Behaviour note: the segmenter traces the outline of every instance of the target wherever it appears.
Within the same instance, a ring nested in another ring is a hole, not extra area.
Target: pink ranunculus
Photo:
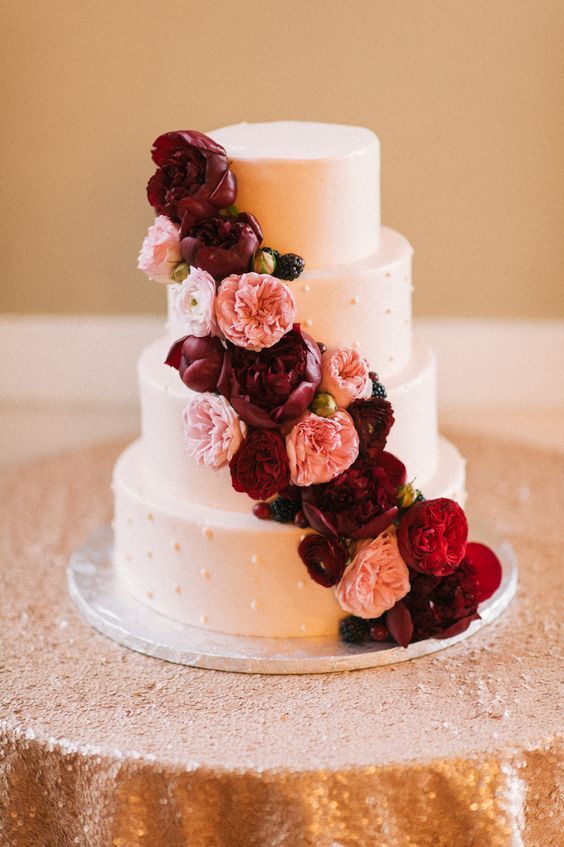
[[[141,248],[138,259],[138,268],[147,274],[150,279],[162,284],[169,284],[173,282],[170,275],[175,265],[182,260],[179,237],[179,227],[163,215],[159,215],[152,226],[150,226]]]
[[[340,606],[349,613],[365,619],[376,618],[391,608],[408,593],[410,588],[408,567],[399,554],[395,526],[391,525],[375,539],[369,539],[359,543],[355,555],[335,589],[335,595]]]
[[[189,275],[178,287],[174,295],[173,303],[174,312],[178,322],[187,333],[196,337],[204,337],[210,335],[218,335],[218,329],[215,314],[216,285],[212,276],[208,272],[191,266]]]
[[[319,391],[331,394],[340,409],[347,408],[349,404],[358,399],[365,399],[371,396],[372,390],[372,384],[369,374],[369,367],[365,359],[354,348],[330,348],[322,354],[322,377]]]
[[[213,393],[204,393],[194,396],[184,410],[184,429],[187,455],[194,458],[197,463],[218,469],[228,464],[239,448],[246,435],[246,424],[241,420],[225,398]]]
[[[295,424],[286,437],[286,445],[290,466],[291,482],[301,487],[328,482],[350,467],[357,458],[359,450],[359,438],[351,417],[345,411],[339,411],[328,419],[307,411]]]
[[[245,273],[240,276],[232,275],[223,280],[218,291],[216,301],[216,313],[217,323],[227,339],[237,346],[256,352],[274,345],[292,328],[296,315],[296,305],[293,293],[285,283],[271,276],[254,273]]]

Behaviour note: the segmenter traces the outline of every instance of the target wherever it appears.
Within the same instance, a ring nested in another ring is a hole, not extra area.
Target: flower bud
[[[267,274],[272,275],[276,268],[276,259],[272,252],[266,249],[260,249],[254,255],[252,268],[254,272],[261,274]]]
[[[397,489],[397,499],[399,508],[406,509],[413,505],[416,499],[418,493],[411,483],[406,483],[406,484]]]
[[[337,410],[337,405],[332,395],[328,393],[318,392],[314,397],[310,407],[312,412],[319,416],[327,418],[332,416]]]
[[[185,262],[180,262],[174,266],[170,274],[171,279],[176,283],[180,283],[184,281],[188,276],[190,272],[190,266]]]

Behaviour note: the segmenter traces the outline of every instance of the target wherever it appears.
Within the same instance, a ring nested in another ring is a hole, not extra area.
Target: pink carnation
[[[342,410],[328,419],[307,411],[297,422],[286,437],[286,447],[289,460],[292,483],[299,486],[306,486],[328,482],[350,467],[357,458],[359,450],[359,438],[351,417]]]
[[[365,399],[371,396],[372,388],[368,365],[359,352],[351,348],[333,348],[325,351],[322,356],[322,377],[319,391],[331,394],[340,409],[347,408],[355,399]]]
[[[216,299],[216,315],[218,324],[227,339],[237,346],[257,352],[274,345],[291,329],[296,317],[296,306],[293,294],[288,286],[281,281],[271,276],[254,273],[247,273],[240,276],[233,274],[222,281]]]
[[[358,546],[355,555],[335,589],[336,598],[342,609],[360,618],[377,618],[392,607],[407,594],[410,588],[408,568],[399,553],[395,526],[391,525],[375,539],[362,541]]]
[[[215,308],[216,286],[213,277],[207,272],[198,268],[191,267],[189,275],[178,287],[174,294],[174,311],[178,322],[188,335],[203,337],[210,335],[219,335],[215,315]]]
[[[179,238],[179,227],[162,214],[155,219],[155,223],[149,228],[138,257],[138,269],[144,271],[150,279],[162,284],[168,284],[172,282],[170,275],[175,265],[182,260]]]
[[[235,411],[224,397],[211,393],[204,393],[195,395],[184,410],[184,429],[187,455],[192,457],[200,464],[218,469],[229,463],[239,448],[246,434],[246,425],[239,418]]]

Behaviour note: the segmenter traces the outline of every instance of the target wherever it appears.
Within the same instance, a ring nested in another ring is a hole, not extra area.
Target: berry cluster
[[[305,263],[302,257],[292,253],[282,254],[273,248],[265,247],[256,252],[253,261],[253,270],[258,273],[266,273],[286,281],[292,281],[299,277],[304,269]]]
[[[376,642],[384,642],[392,639],[385,625],[381,619],[368,620],[351,615],[341,620],[339,632],[342,641],[349,644],[362,643],[368,640]]]

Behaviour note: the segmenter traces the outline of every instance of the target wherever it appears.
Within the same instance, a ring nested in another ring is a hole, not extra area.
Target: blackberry
[[[283,523],[293,522],[296,515],[300,508],[300,504],[294,501],[281,497],[279,497],[270,504],[271,515],[274,520]]]
[[[339,628],[340,637],[343,642],[351,644],[355,643],[359,643],[363,641],[368,633],[369,629],[369,625],[366,620],[351,615],[341,620]]]
[[[295,254],[290,253],[277,257],[275,276],[282,280],[291,281],[299,277],[304,269],[305,265],[304,259]]]
[[[376,381],[372,381],[372,397],[377,397],[382,399],[386,399],[387,395],[386,389],[385,389],[384,385]]]

